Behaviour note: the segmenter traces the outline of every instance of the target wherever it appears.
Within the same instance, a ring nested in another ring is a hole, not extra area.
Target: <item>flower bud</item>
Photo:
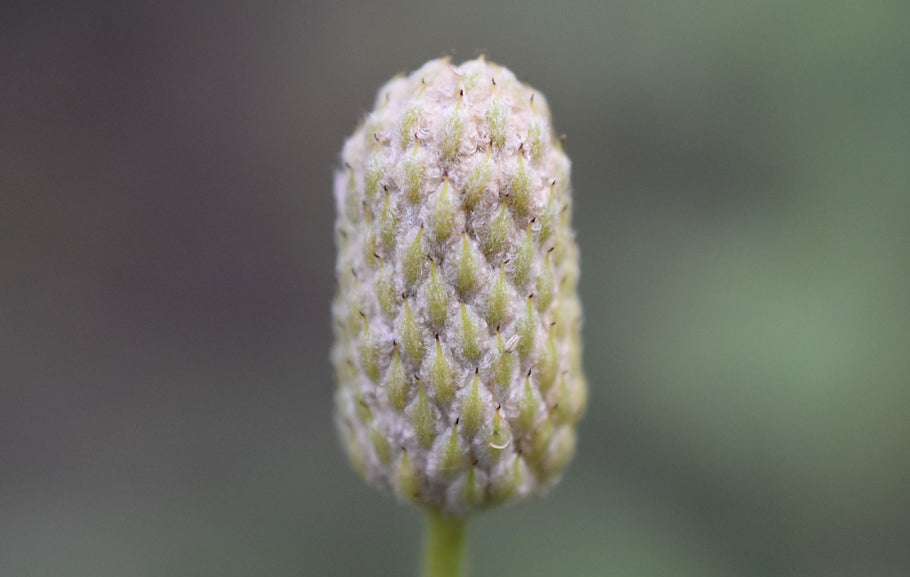
[[[343,147],[343,167],[335,175],[337,267],[337,291],[332,308],[335,336],[332,358],[336,376],[336,423],[352,465],[368,482],[406,499],[455,515],[541,493],[554,484],[575,450],[575,427],[586,405],[586,383],[581,369],[580,306],[577,295],[578,251],[571,225],[570,164],[552,130],[548,107],[541,93],[518,81],[509,70],[480,59],[453,66],[446,60],[433,60],[409,76],[395,78],[379,90],[374,109]]]

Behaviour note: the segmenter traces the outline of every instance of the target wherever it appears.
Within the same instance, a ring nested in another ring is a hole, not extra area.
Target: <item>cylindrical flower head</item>
[[[586,384],[581,368],[580,307],[577,295],[578,251],[571,225],[570,163],[552,129],[548,105],[540,93],[517,80],[509,70],[480,59],[453,66],[446,60],[433,60],[408,76],[395,78],[379,90],[374,109],[343,147],[343,166],[335,176],[337,264],[337,292],[333,306],[336,421],[351,463],[366,480],[401,497],[454,515],[543,492],[554,483],[575,450],[575,426],[586,404]]]

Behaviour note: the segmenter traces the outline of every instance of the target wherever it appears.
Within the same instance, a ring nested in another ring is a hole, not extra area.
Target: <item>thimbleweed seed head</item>
[[[552,129],[544,96],[517,80],[510,71],[480,59],[453,66],[446,60],[433,60],[409,76],[394,78],[379,91],[374,109],[342,149],[343,167],[335,175],[337,266],[337,292],[333,306],[336,421],[352,465],[367,481],[401,497],[453,515],[541,493],[554,484],[574,451],[576,423],[585,409],[586,391],[580,356],[580,308],[577,295],[578,253],[570,223],[569,161]]]

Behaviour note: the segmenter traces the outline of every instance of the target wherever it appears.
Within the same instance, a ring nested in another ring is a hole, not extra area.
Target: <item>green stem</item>
[[[424,577],[462,577],[464,562],[465,520],[459,517],[449,516],[435,510],[428,510],[425,539],[424,562]]]

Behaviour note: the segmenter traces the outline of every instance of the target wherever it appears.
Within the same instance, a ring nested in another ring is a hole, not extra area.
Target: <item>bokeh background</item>
[[[910,7],[906,1],[758,2],[402,2],[390,6],[377,2],[5,3],[0,28],[0,576],[380,576],[416,574],[421,527],[418,513],[372,491],[347,468],[332,427],[329,303],[333,289],[331,177],[341,146],[388,77],[448,53],[458,62],[485,52],[546,94],[572,159],[585,311],[586,368],[592,388],[577,457],[563,482],[548,498],[483,514],[473,521],[470,539],[472,576],[904,576],[910,573]]]

